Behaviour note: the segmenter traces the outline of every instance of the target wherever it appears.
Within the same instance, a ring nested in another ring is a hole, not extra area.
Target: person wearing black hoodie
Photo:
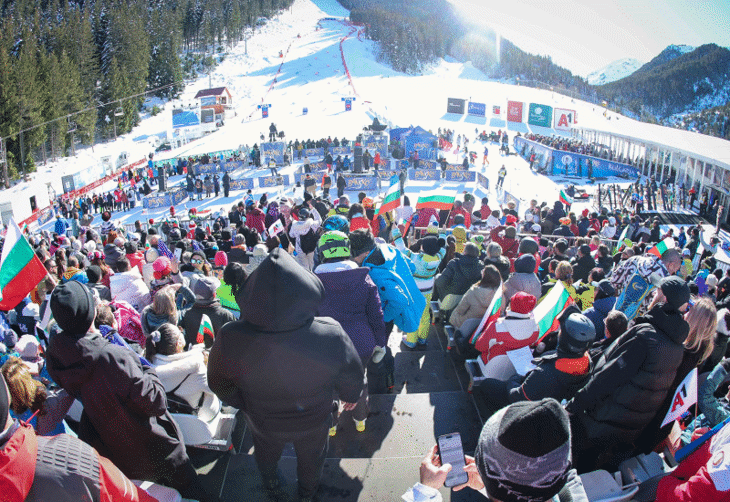
[[[596,267],[596,263],[591,254],[590,245],[584,244],[578,248],[577,255],[570,261],[573,269],[573,280],[580,280],[584,283],[588,281],[588,277],[592,269]]]
[[[137,355],[126,348],[109,343],[97,331],[90,331],[96,312],[93,294],[83,285],[73,280],[55,287],[49,305],[60,331],[52,335],[47,353],[47,369],[52,378],[71,395],[82,402],[84,407],[77,436],[110,460],[130,479],[148,480],[175,488],[186,498],[205,500],[218,500],[213,495],[206,495],[200,484],[197,474],[188,457],[179,428],[168,411],[165,389],[152,368],[141,365]]]
[[[241,410],[252,432],[256,460],[267,490],[275,493],[284,489],[277,473],[277,465],[286,442],[292,442],[297,452],[299,495],[303,500],[310,500],[317,490],[327,450],[335,392],[344,403],[345,410],[352,410],[363,390],[364,372],[359,356],[352,342],[339,323],[328,317],[315,317],[324,296],[324,288],[318,276],[306,271],[284,250],[277,248],[262,262],[243,284],[234,286],[235,296],[241,312],[241,320],[226,324],[217,335],[209,357],[208,370],[208,385],[224,402]]]
[[[579,472],[587,472],[604,466],[611,467],[632,454],[636,440],[658,411],[671,388],[684,354],[684,342],[689,332],[689,324],[682,318],[690,299],[689,286],[677,276],[670,276],[662,280],[655,303],[646,316],[637,318],[634,326],[612,343],[598,361],[589,381],[566,406],[574,435],[573,457]]]

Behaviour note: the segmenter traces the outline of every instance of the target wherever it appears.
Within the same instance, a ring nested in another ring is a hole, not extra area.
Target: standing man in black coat
[[[230,185],[231,180],[230,175],[228,171],[226,171],[223,176],[222,180],[224,195],[225,198],[229,197]]]
[[[256,461],[264,481],[264,487],[271,492],[279,492],[284,488],[276,472],[285,443],[292,442],[297,453],[299,494],[302,500],[310,500],[316,493],[326,455],[335,395],[345,403],[344,410],[352,410],[364,387],[364,371],[354,345],[339,323],[328,317],[314,317],[324,297],[324,287],[317,276],[307,272],[283,249],[278,248],[273,250],[242,285],[233,285],[233,290],[241,311],[241,320],[226,324],[218,334],[210,354],[208,366],[208,382],[211,389],[224,401],[242,411],[252,432]]]
[[[343,197],[346,186],[346,181],[343,175],[341,173],[338,175],[337,182],[337,194],[338,198]]]
[[[186,498],[211,500],[200,487],[198,476],[188,457],[177,425],[168,411],[165,389],[152,368],[142,366],[134,352],[108,342],[98,332],[90,331],[95,317],[95,302],[92,293],[80,282],[71,281],[56,287],[51,295],[50,306],[54,318],[61,331],[52,336],[47,353],[47,365],[50,376],[71,395],[83,402],[84,409],[79,425],[78,437],[109,459],[130,479],[148,480],[175,488]]]

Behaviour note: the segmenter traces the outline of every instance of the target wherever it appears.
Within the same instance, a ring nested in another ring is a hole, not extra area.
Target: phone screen
[[[181,257],[182,249],[180,248],[176,248],[174,252],[175,259],[179,262]]]
[[[461,438],[459,433],[453,433],[451,434],[443,435],[438,438],[438,447],[442,465],[445,464],[451,464],[452,468],[448,475],[444,484],[446,487],[450,487],[462,484],[468,482],[468,474],[464,471],[465,461]]]

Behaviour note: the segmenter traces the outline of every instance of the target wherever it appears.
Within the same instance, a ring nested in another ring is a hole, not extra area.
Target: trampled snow
[[[610,131],[660,142],[671,136],[677,147],[694,146],[710,158],[730,158],[730,150],[716,147],[723,140],[639,122],[610,112],[606,118],[602,107],[548,91],[491,81],[468,62],[462,63],[451,59],[435,61],[419,76],[403,75],[377,60],[377,46],[345,21],[348,14],[335,0],[296,0],[293,6],[259,27],[248,41],[246,55],[244,42],[239,43],[212,72],[187,84],[177,104],[191,102],[198,90],[225,85],[232,93],[235,112],[219,130],[170,152],[162,152],[155,158],[164,159],[237,148],[241,145],[252,146],[274,121],[287,140],[330,137],[354,139],[375,117],[392,127],[420,126],[435,133],[438,127],[449,128],[470,138],[470,150],[477,152],[478,160],[473,169],[480,170],[484,145],[476,141],[476,131],[507,130],[512,138],[516,133],[565,134],[556,130],[505,121],[507,100],[532,102],[576,111],[577,127]],[[30,183],[22,183],[0,193],[0,202],[13,201],[16,222],[30,215],[28,196],[36,194],[41,208],[48,199],[47,183],[58,193],[62,193],[61,176],[98,164],[101,156],[110,155],[113,161],[122,150],[128,152],[130,162],[141,159],[154,150],[149,138],[171,131],[173,103],[167,102],[158,116],[144,118],[138,127],[115,141],[79,150],[76,156],[40,167]],[[552,204],[566,180],[554,179],[532,173],[526,162],[515,155],[501,157],[496,145],[489,145],[490,165],[483,172],[494,184],[497,170],[504,164],[508,171],[503,187],[526,205],[532,198]],[[487,104],[487,118],[445,113],[449,96]],[[178,216],[193,206],[202,209],[227,209],[241,198],[241,193],[232,193],[229,198],[208,199],[201,202],[187,200],[176,207]],[[114,214],[115,219],[124,223],[161,217],[168,209],[145,211],[139,205],[131,212]],[[489,196],[493,206],[499,197],[492,191],[488,193],[474,183],[443,183],[450,188],[470,191],[478,197]],[[435,188],[440,182],[410,182],[405,187],[413,202],[420,191]],[[233,178],[269,175],[268,168],[234,173]],[[268,194],[294,196],[294,187],[281,187]],[[262,119],[258,104],[271,104],[269,119]],[[345,112],[342,97],[355,97],[351,111]],[[348,80],[340,52],[340,40],[353,84]],[[279,171],[290,175],[301,168],[300,162]],[[449,162],[461,162],[461,156],[449,151],[446,155]],[[490,113],[494,105],[501,107],[501,118]],[[112,190],[115,183],[109,181],[101,190]],[[254,194],[257,198],[266,190],[255,188]],[[575,204],[573,210],[582,211],[584,204]],[[182,183],[181,177],[173,177],[172,184]]]

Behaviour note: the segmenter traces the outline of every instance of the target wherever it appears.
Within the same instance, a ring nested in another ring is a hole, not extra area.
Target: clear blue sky
[[[497,30],[500,34],[528,52],[551,56],[554,62],[569,69],[574,73],[583,76],[615,60],[630,57],[646,63],[670,44],[698,46],[709,42],[730,48],[730,0],[484,0],[449,0],[471,20],[478,20]]]

